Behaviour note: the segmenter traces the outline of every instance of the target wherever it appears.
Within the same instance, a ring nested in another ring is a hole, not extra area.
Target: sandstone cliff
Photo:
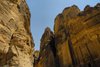
[[[36,60],[35,67],[56,67],[55,62],[55,52],[54,54],[55,49],[54,46],[55,48],[54,41],[54,35],[52,31],[51,32],[50,28],[47,27],[45,30],[45,31],[41,39],[41,43],[39,57],[37,62]]]
[[[55,17],[54,34],[48,34],[51,32],[47,32],[46,34],[46,30],[44,33],[41,40],[41,44],[39,58],[38,63],[35,64],[35,67],[98,67],[100,66],[99,62],[100,64],[100,4],[99,2],[96,6],[92,7],[91,8],[88,4],[84,9],[84,11],[80,11],[78,7],[74,5],[70,7],[65,8],[61,14],[57,15],[56,19]],[[53,47],[53,51],[52,49]]]
[[[80,12],[78,8],[78,7],[75,6],[75,5],[69,8],[65,8],[62,13],[57,16],[55,20],[55,24],[54,28],[55,34],[55,43],[57,54],[56,52],[57,56],[58,60],[59,58],[59,66],[62,67],[66,67],[74,65],[75,66],[85,66],[83,67],[90,66],[96,66],[94,67],[100,66],[100,58],[99,54],[100,48],[99,50],[100,46],[99,47],[100,43],[100,39],[99,41],[100,32],[99,27],[100,27],[99,23],[100,25],[100,4],[95,5],[97,6],[91,7],[88,5],[85,7],[84,11]]]
[[[35,51],[34,53],[34,45],[32,36],[30,30],[30,14],[29,9],[25,1],[26,0],[0,0],[0,67],[17,67],[15,66],[24,67],[34,67],[33,65],[34,63],[35,67],[100,67],[100,25],[100,3],[93,7],[90,7],[88,4],[84,9],[84,11],[80,11],[78,7],[74,5],[70,7],[65,8],[61,14],[57,15],[56,19],[55,17],[54,33],[47,27],[44,32],[43,37],[42,35],[41,42],[40,51]],[[34,58],[35,56],[35,60]]]
[[[26,0],[0,0],[0,67],[4,66],[5,65],[9,65],[11,67],[19,66],[24,67],[33,67],[33,60],[34,60],[33,56],[34,50],[34,45],[32,37],[30,30],[30,14],[29,9],[25,1]]]

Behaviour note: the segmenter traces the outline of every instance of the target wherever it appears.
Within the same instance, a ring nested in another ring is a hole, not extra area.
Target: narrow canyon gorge
[[[56,16],[54,23],[54,32],[50,30],[49,26],[45,29],[43,34],[41,38],[40,51],[39,50],[35,51],[34,48],[35,44],[34,43],[33,37],[30,30],[30,20],[31,14],[29,10],[29,8],[25,0],[0,0],[0,67],[100,67],[100,25],[100,3],[99,3],[93,7],[92,7],[88,5],[84,8],[84,11],[80,11],[80,9],[75,5],[70,6],[72,7],[66,7],[61,13]]]

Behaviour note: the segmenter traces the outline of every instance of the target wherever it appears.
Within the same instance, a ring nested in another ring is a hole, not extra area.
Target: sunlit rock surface
[[[32,37],[30,30],[30,14],[29,9],[25,1],[26,0],[0,0],[0,67],[6,65],[10,66],[11,67],[19,66],[22,67],[33,67],[34,57],[33,58],[34,49],[34,45]]]

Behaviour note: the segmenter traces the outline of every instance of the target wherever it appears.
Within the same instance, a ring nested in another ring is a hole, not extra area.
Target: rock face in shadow
[[[37,49],[34,54],[34,64],[37,64],[39,59],[39,53],[40,53]]]
[[[25,1],[26,0],[0,0],[0,67],[5,65],[9,65],[11,67],[19,66],[24,67],[33,67],[33,63],[34,57],[33,58],[34,49],[34,45],[32,37],[30,30],[30,14],[29,9]]]
[[[45,31],[41,39],[40,52],[38,61],[35,63],[35,67],[56,67],[55,62],[55,52],[54,54],[55,48],[54,39],[54,35],[52,31],[51,32],[50,28],[47,27],[45,30]]]
[[[55,19],[54,31],[54,35],[52,36],[54,40],[52,41],[52,38],[49,36],[52,34],[46,34],[45,35],[46,31],[43,35],[41,40],[41,44],[39,58],[38,63],[34,66],[37,67],[68,67],[98,67],[100,66],[99,62],[100,64],[100,4],[99,2],[96,6],[92,7],[91,8],[88,4],[85,8],[84,11],[80,11],[78,7],[74,5],[70,7],[65,8],[61,14],[57,15],[57,17]],[[53,51],[50,47],[50,45],[54,44],[53,45],[52,48],[54,48],[54,50]],[[49,64],[52,59],[55,59],[52,62],[51,66]],[[49,44],[49,42],[53,42],[52,43],[52,44]],[[52,55],[52,56],[49,55],[53,54]]]

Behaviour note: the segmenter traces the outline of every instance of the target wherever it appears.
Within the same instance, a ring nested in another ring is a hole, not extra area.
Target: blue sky
[[[100,2],[100,0],[26,0],[27,3],[29,7],[31,14],[31,30],[35,45],[35,50],[39,50],[40,48],[40,40],[43,34],[46,27],[49,27],[53,32],[54,24],[54,20],[57,15],[62,12],[65,7],[69,7],[73,5],[77,5],[81,11],[83,11],[85,6],[88,5],[90,5],[92,7],[96,5],[96,4]]]

